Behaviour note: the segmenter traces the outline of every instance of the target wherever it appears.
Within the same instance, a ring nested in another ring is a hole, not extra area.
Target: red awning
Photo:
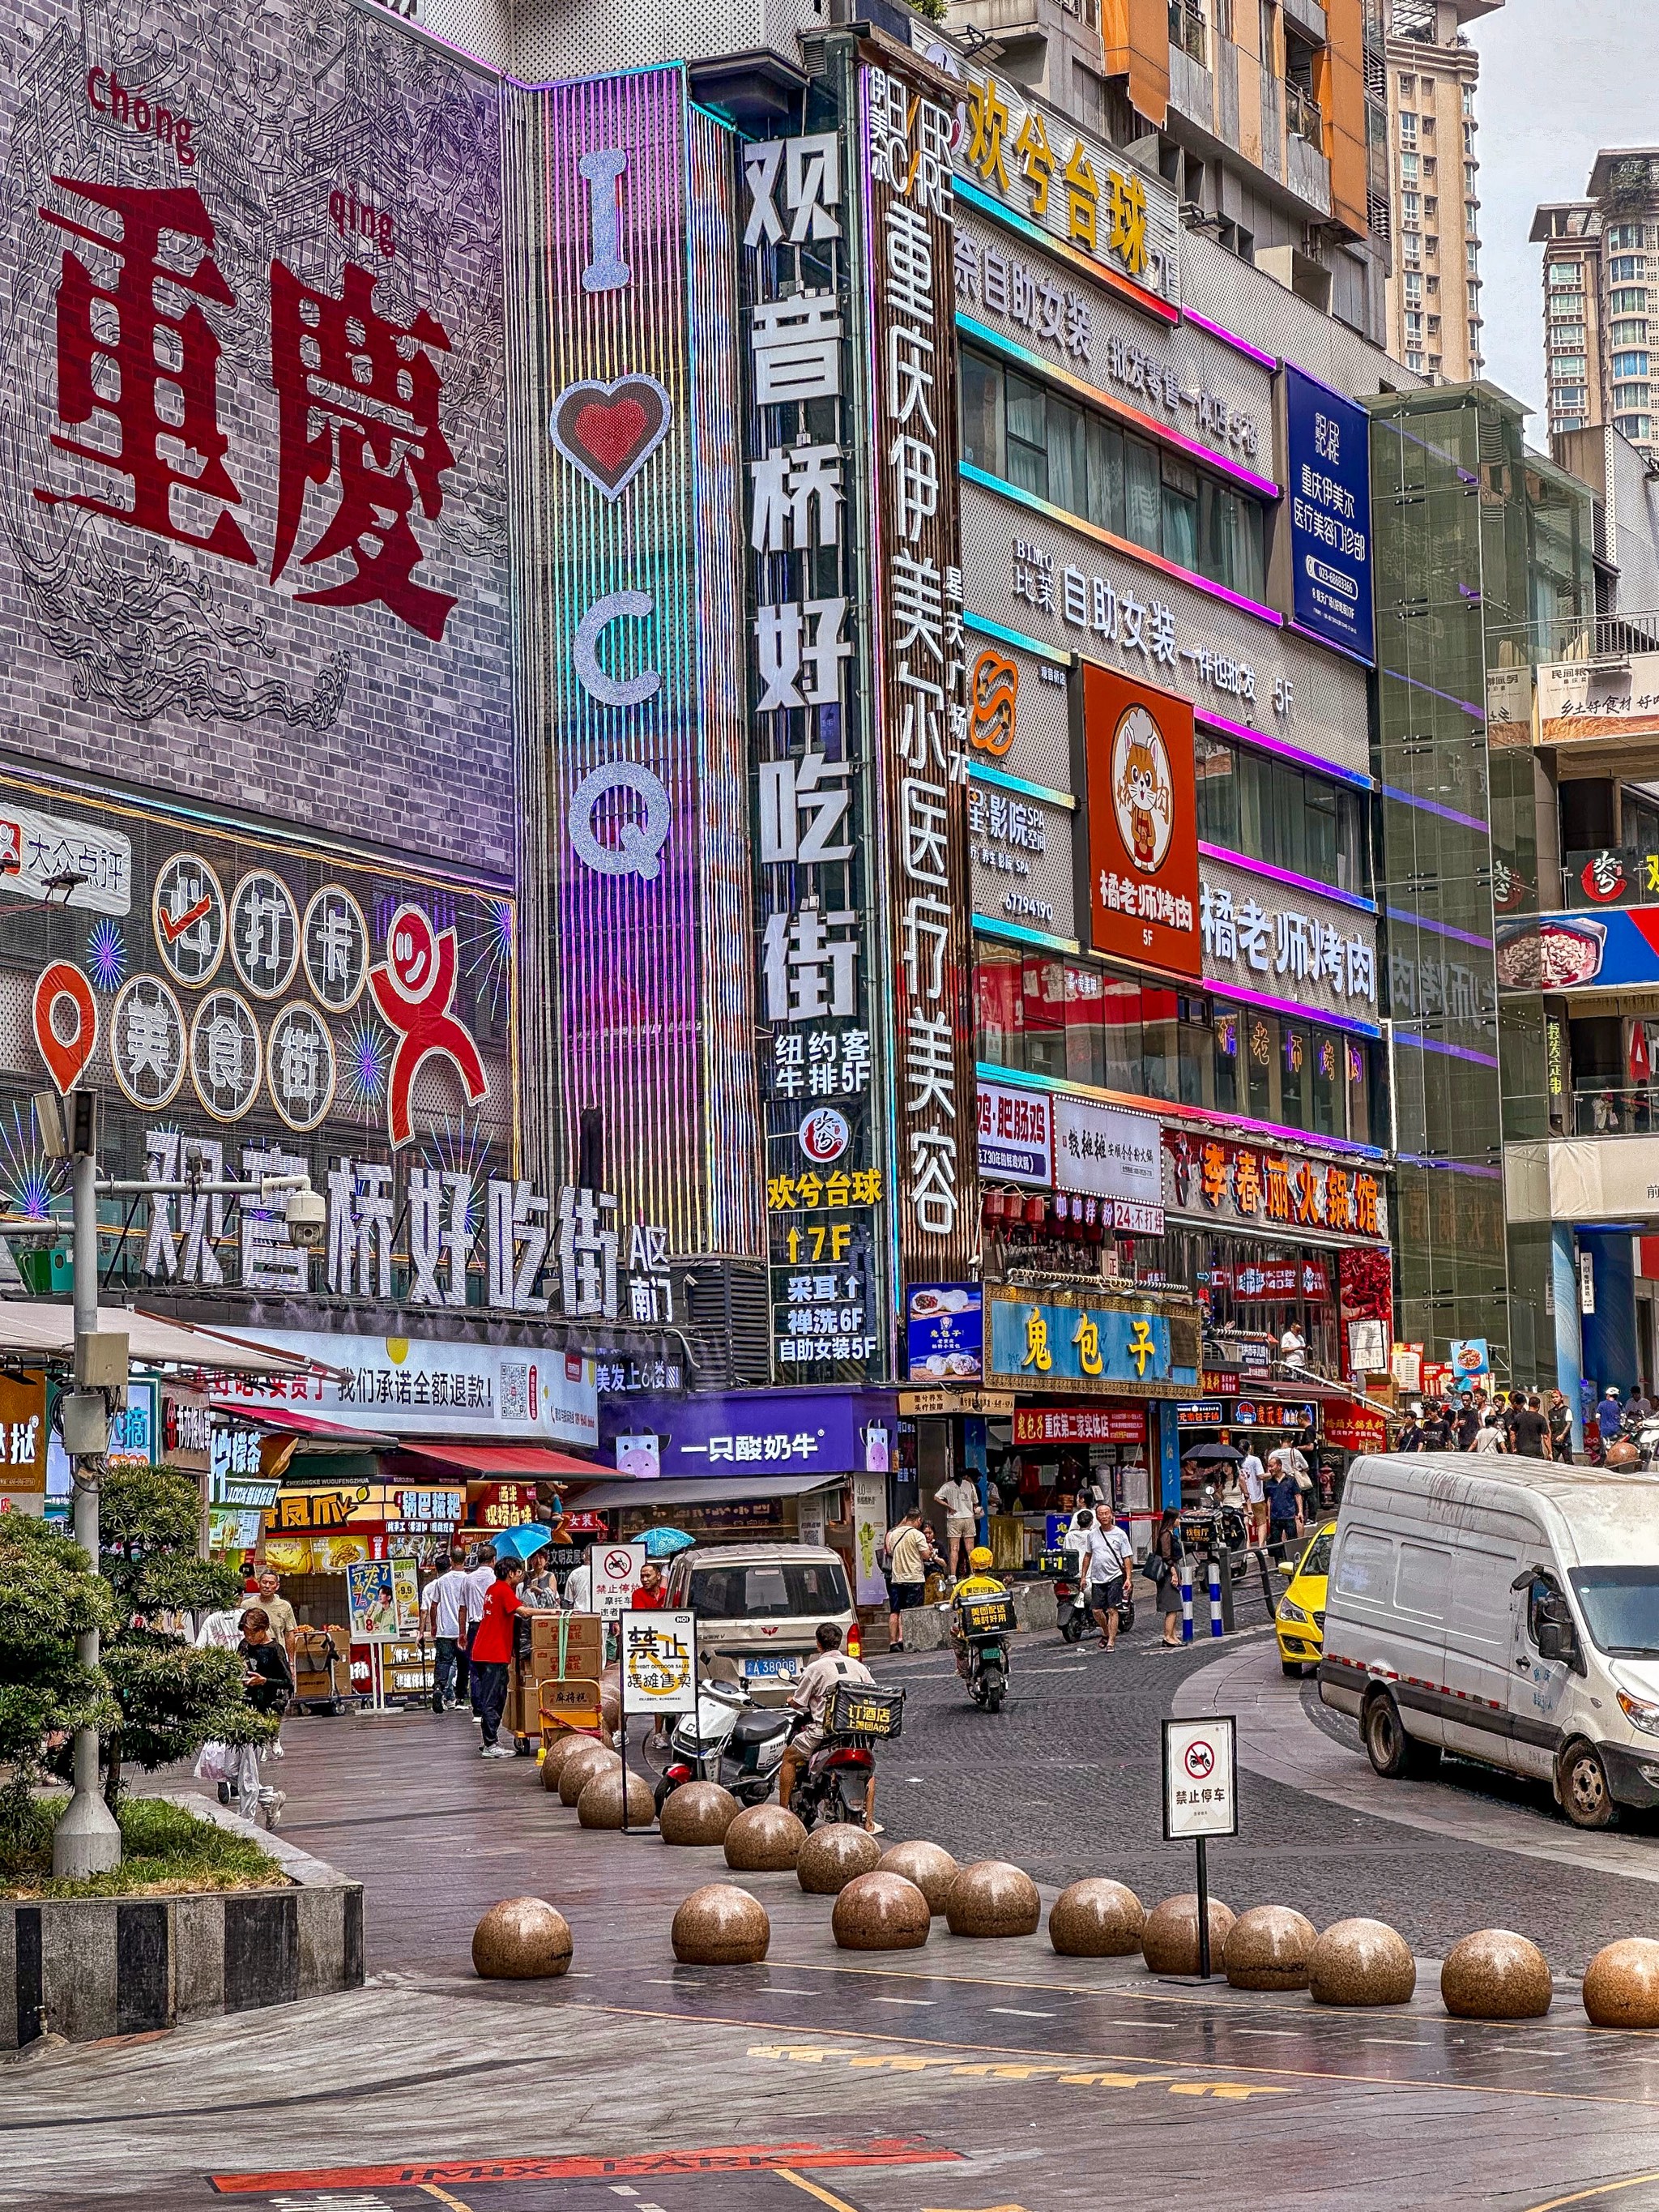
[[[465,1443],[404,1443],[401,1447],[409,1456],[429,1461],[480,1480],[615,1480],[616,1469],[541,1445],[480,1445]]]
[[[386,1450],[394,1447],[398,1440],[385,1433],[342,1425],[280,1404],[217,1403],[215,1409],[272,1432],[288,1433],[366,1450]]]

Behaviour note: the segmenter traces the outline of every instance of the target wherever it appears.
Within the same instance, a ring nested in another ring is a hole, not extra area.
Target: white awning
[[[268,1347],[241,1343],[236,1339],[186,1323],[146,1315],[132,1308],[99,1308],[98,1330],[127,1335],[131,1363],[147,1367],[173,1365],[244,1374],[306,1372],[310,1363]],[[41,1301],[0,1300],[0,1356],[72,1363],[74,1356],[75,1324],[73,1306]]]

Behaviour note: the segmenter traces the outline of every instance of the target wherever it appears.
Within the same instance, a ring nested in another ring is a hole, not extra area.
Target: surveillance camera
[[[286,1222],[293,1243],[305,1249],[315,1249],[321,1246],[325,1237],[327,1218],[326,1202],[321,1194],[308,1188],[293,1192],[287,1200],[285,1209]]]

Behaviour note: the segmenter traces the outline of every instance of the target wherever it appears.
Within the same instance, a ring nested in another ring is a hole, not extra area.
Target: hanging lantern
[[[1067,1221],[1070,1210],[1070,1202],[1066,1194],[1060,1193],[1056,1194],[1054,1204],[1056,1218],[1062,1224]]]
[[[1003,1194],[999,1191],[990,1188],[982,1194],[982,1213],[988,1222],[999,1222],[1003,1213]]]
[[[1027,1200],[1024,1211],[1026,1224],[1036,1231],[1043,1226],[1047,1212],[1047,1201],[1040,1196],[1033,1196]]]

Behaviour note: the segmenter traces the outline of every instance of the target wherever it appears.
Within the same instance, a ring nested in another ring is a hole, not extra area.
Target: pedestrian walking
[[[256,1603],[264,1610],[270,1631],[281,1644],[291,1667],[298,1632],[297,1619],[291,1604],[280,1595],[280,1578],[275,1568],[264,1566],[258,1571],[255,1591],[243,1595],[240,1609],[245,1612]]]
[[[1552,1456],[1548,1422],[1542,1412],[1538,1395],[1534,1393],[1522,1400],[1516,1413],[1511,1431],[1511,1450],[1516,1455],[1534,1459],[1547,1460]]]
[[[1146,1565],[1154,1584],[1161,1624],[1160,1652],[1180,1647],[1182,1610],[1180,1569],[1186,1553],[1177,1511],[1164,1510]]]
[[[1266,1479],[1263,1463],[1252,1442],[1240,1465],[1239,1474],[1244,1494],[1251,1545],[1259,1547],[1267,1540],[1268,1519],[1266,1499]]]
[[[462,1642],[464,1607],[469,1585],[464,1547],[453,1546],[447,1569],[428,1585],[422,1597],[421,1630],[433,1640],[434,1653],[433,1711],[438,1714],[454,1710],[468,1692],[468,1662]]]
[[[493,1565],[491,1586],[471,1644],[470,1662],[473,1701],[482,1728],[481,1755],[489,1758],[512,1757],[512,1752],[497,1742],[499,1727],[505,1705],[514,1646],[513,1617],[521,1607],[515,1584],[522,1568],[515,1559],[501,1559]]]
[[[1275,1453],[1276,1469],[1267,1492],[1269,1547],[1287,1559],[1302,1528],[1301,1495],[1292,1469]]]
[[[1133,1573],[1133,1546],[1126,1532],[1118,1525],[1113,1507],[1103,1501],[1096,1507],[1096,1526],[1088,1531],[1085,1565],[1089,1581],[1089,1606],[1101,1633],[1099,1649],[1108,1651],[1115,1650],[1120,1627],[1119,1607],[1127,1589],[1127,1577]]]
[[[240,1648],[246,1698],[257,1712],[280,1719],[294,1693],[294,1679],[287,1654],[264,1608],[256,1602],[245,1607],[241,1615],[242,1635]],[[238,1780],[239,1810],[244,1819],[253,1820],[256,1811],[263,1815],[268,1830],[278,1825],[287,1793],[261,1782],[258,1748],[243,1747]]]
[[[1495,1410],[1489,1410],[1484,1419],[1471,1448],[1476,1454],[1488,1455],[1503,1453],[1507,1445],[1500,1418]]]
[[[935,1502],[943,1507],[945,1516],[945,1553],[946,1571],[953,1583],[967,1571],[969,1555],[976,1542],[979,1497],[976,1485],[970,1483],[963,1474],[948,1478],[934,1493]]]
[[[462,1604],[462,1646],[468,1662],[468,1694],[475,1719],[482,1727],[482,1715],[477,1683],[471,1678],[470,1663],[474,1643],[495,1577],[496,1554],[494,1544],[487,1542],[478,1547],[473,1566],[466,1571],[467,1588]]]
[[[884,1547],[886,1563],[883,1570],[890,1594],[890,1650],[902,1652],[903,1615],[922,1603],[928,1565],[939,1558],[930,1534],[922,1528],[920,1507],[912,1507],[889,1533]]]

